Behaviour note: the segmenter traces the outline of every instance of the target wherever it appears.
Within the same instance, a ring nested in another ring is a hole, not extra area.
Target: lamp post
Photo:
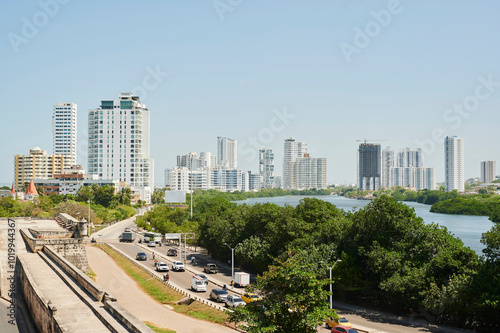
[[[234,278],[234,251],[237,247],[237,246],[241,244],[242,243],[235,244],[237,245],[233,248],[231,248],[227,243],[223,243],[230,249],[231,249],[231,266],[232,271],[231,280],[231,286],[233,286]]]
[[[90,201],[92,200],[88,199],[88,236],[90,236],[91,225],[90,222],[91,224],[90,217]]]
[[[193,185],[193,175],[192,171],[193,161],[193,157],[190,152],[190,179],[191,190],[190,201],[190,216],[192,221],[193,213],[193,196],[194,192]]]
[[[327,268],[329,268],[330,286],[330,309],[334,308],[333,307],[333,303],[332,296],[333,295],[332,288],[332,271],[335,266],[338,262],[342,262],[342,260],[341,259],[337,259],[333,265],[333,266]],[[324,263],[324,261],[320,261],[320,263]]]

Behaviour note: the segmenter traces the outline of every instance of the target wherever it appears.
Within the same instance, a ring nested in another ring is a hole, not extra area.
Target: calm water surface
[[[444,226],[454,235],[462,240],[464,244],[474,250],[478,255],[482,255],[482,250],[484,247],[480,242],[481,234],[490,230],[494,223],[484,216],[477,216],[455,215],[433,213],[429,211],[431,206],[413,202],[405,202],[405,204],[415,209],[416,215],[424,219],[425,223],[435,223]],[[267,202],[277,204],[281,206],[287,205],[296,206],[301,199],[314,196],[286,196],[284,197],[252,198],[242,201],[235,201],[238,203],[252,204],[257,203],[265,203]],[[317,196],[316,198],[329,202],[344,210],[350,210],[363,207],[371,201],[365,200],[355,200],[337,196]]]

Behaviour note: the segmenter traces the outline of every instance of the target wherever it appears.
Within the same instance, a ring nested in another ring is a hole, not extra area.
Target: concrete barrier
[[[104,304],[106,309],[124,325],[125,325],[128,330],[135,333],[139,333],[146,332],[144,333],[154,332],[150,328],[130,313],[118,303],[114,299],[106,297],[104,299]]]
[[[75,266],[62,256],[56,252],[49,246],[44,246],[43,251],[44,253],[58,264],[69,274],[89,293],[98,301],[102,301],[105,291],[101,287]]]

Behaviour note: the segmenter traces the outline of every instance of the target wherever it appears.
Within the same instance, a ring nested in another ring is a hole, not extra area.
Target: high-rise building
[[[77,160],[77,105],[74,103],[56,103],[53,108],[52,126],[53,132],[53,155],[71,155],[71,164],[76,166]]]
[[[259,151],[259,172],[261,180],[261,188],[274,188],[275,184],[274,177],[274,148],[261,148]]]
[[[495,172],[496,174],[496,162],[494,161],[482,161],[484,162],[480,162],[480,180],[481,182],[486,184],[490,183],[496,179]]]
[[[445,169],[445,185],[446,191],[458,190],[460,192],[464,191],[465,176],[464,167],[464,139],[456,136],[447,136],[444,140]]]
[[[31,150],[29,155],[15,155],[14,160],[14,183],[16,191],[20,191],[26,183],[30,183],[34,179],[53,179],[53,175],[63,173],[63,170],[71,166],[71,155],[47,155],[47,151],[41,150],[38,146]]]
[[[406,149],[402,149],[398,152],[397,159],[397,167],[422,167],[423,165],[423,160],[421,148],[419,148],[416,150],[411,150],[411,149],[407,147]]]
[[[387,189],[391,188],[390,175],[390,168],[394,168],[394,151],[390,148],[392,147],[386,147],[386,149],[382,150],[382,182],[381,187]]]
[[[290,188],[299,190],[314,189],[327,189],[327,173],[326,171],[327,167],[326,158],[310,158],[308,153],[304,157],[295,159],[296,160],[290,163]]]
[[[381,148],[380,144],[373,144],[363,143],[359,145],[358,154],[358,188],[361,190],[368,190],[375,191],[380,190],[381,186]]]
[[[295,140],[296,139],[292,137],[285,140],[284,145],[283,171],[283,185],[282,183],[284,189],[291,189],[291,178],[290,167],[291,167],[290,163],[295,161],[298,158],[304,157],[304,155],[308,153],[308,148],[306,142],[299,142]]]
[[[433,167],[429,168],[419,167],[394,167],[390,169],[390,182],[391,186],[398,186],[417,189],[418,190],[423,189],[434,190],[436,185],[435,184],[435,176]]]
[[[117,179],[132,186],[153,188],[154,180],[154,161],[150,156],[150,112],[137,96],[133,96],[132,93],[120,93],[118,100],[102,100],[99,108],[89,111],[89,122],[88,126],[89,136],[88,170],[90,174],[102,179]]]
[[[237,169],[237,140],[233,140],[226,137],[217,137],[217,165],[223,168],[232,169]]]

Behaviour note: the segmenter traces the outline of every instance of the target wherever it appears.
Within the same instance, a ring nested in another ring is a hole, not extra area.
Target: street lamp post
[[[91,224],[90,217],[90,199],[88,199],[88,236],[90,236],[91,225],[90,222]]]
[[[338,262],[343,262],[341,261],[343,260],[339,259],[333,264],[333,266],[327,268],[329,268],[330,286],[330,309],[333,309],[333,301],[332,297],[333,293],[332,288],[332,271],[335,266]],[[320,263],[325,263],[322,261],[320,261]]]
[[[234,280],[234,251],[237,247],[237,246],[241,244],[242,243],[235,244],[237,245],[233,248],[231,248],[227,243],[223,243],[230,249],[231,249],[231,266],[232,271],[231,278],[231,286],[233,286]]]

